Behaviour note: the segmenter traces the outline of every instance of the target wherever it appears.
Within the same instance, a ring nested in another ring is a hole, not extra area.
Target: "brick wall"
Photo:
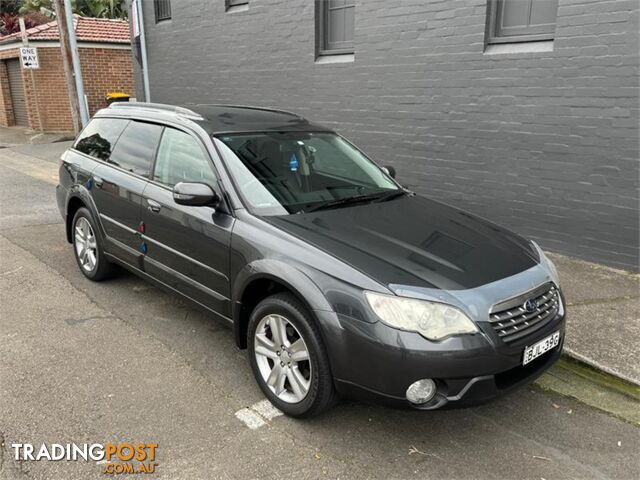
[[[418,192],[467,209],[533,238],[549,249],[621,267],[638,269],[639,220],[638,212],[638,0],[560,0],[553,52],[492,55],[485,52],[486,0],[360,0],[356,5],[355,63],[315,64],[314,7],[312,0],[250,0],[247,12],[225,13],[223,0],[194,0],[173,10],[173,20],[154,25],[153,2],[144,2],[152,101],[174,103],[198,102],[251,104],[286,108],[338,129],[381,163],[395,165],[400,180]]]
[[[85,93],[88,98],[89,112],[91,116],[99,109],[108,106],[105,99],[106,93],[117,91],[127,93],[134,97],[132,62],[131,50],[127,49],[84,48],[79,50],[84,79]]]
[[[27,93],[29,120],[30,127],[39,130],[58,132],[68,132],[73,130],[69,101],[62,64],[62,56],[59,47],[51,47],[47,48],[38,48],[40,70],[23,71],[23,76]]]
[[[59,46],[38,47],[40,70],[22,70],[30,128],[53,132],[71,132],[73,128],[60,48]],[[105,94],[110,91],[122,91],[133,94],[133,78],[130,49],[115,48],[87,48],[80,45],[79,52],[90,116],[98,109],[106,106]],[[8,82],[5,65],[0,63],[0,125],[9,125],[13,123]],[[18,48],[0,51],[0,60],[18,57]],[[34,46],[39,46],[34,41]]]

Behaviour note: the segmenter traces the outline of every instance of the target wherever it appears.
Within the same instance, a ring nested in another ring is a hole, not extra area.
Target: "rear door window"
[[[158,143],[163,127],[155,124],[146,123],[135,121],[131,121],[122,133],[119,138],[108,161],[113,164],[138,175],[148,177]]]
[[[92,156],[101,160],[107,160],[111,154],[114,146],[118,138],[129,122],[129,120],[123,119],[101,118],[97,118],[92,120],[82,132],[76,141],[73,148],[87,155]]]

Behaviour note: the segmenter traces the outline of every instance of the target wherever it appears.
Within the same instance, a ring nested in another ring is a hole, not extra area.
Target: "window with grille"
[[[156,23],[165,20],[171,19],[171,5],[170,0],[154,0],[155,19]]]

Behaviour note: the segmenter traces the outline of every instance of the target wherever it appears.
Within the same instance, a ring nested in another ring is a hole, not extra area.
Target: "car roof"
[[[99,116],[113,114],[120,116],[142,116],[146,118],[156,118],[161,121],[170,118],[174,120],[188,120],[197,123],[206,131],[212,135],[235,133],[277,131],[317,131],[332,132],[332,130],[310,122],[303,117],[293,113],[276,109],[262,107],[235,105],[209,105],[205,104],[178,106],[163,104],[140,102],[113,102],[109,108],[101,111]]]

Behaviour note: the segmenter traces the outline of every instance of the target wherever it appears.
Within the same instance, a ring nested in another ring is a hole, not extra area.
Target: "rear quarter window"
[[[113,164],[133,173],[143,176],[148,176],[152,165],[156,150],[163,127],[155,124],[146,123],[135,121],[131,121],[120,135],[108,161]]]
[[[130,121],[125,119],[97,118],[92,120],[82,132],[74,144],[73,148],[85,154],[92,156],[101,160],[107,160],[111,154],[118,138]]]

